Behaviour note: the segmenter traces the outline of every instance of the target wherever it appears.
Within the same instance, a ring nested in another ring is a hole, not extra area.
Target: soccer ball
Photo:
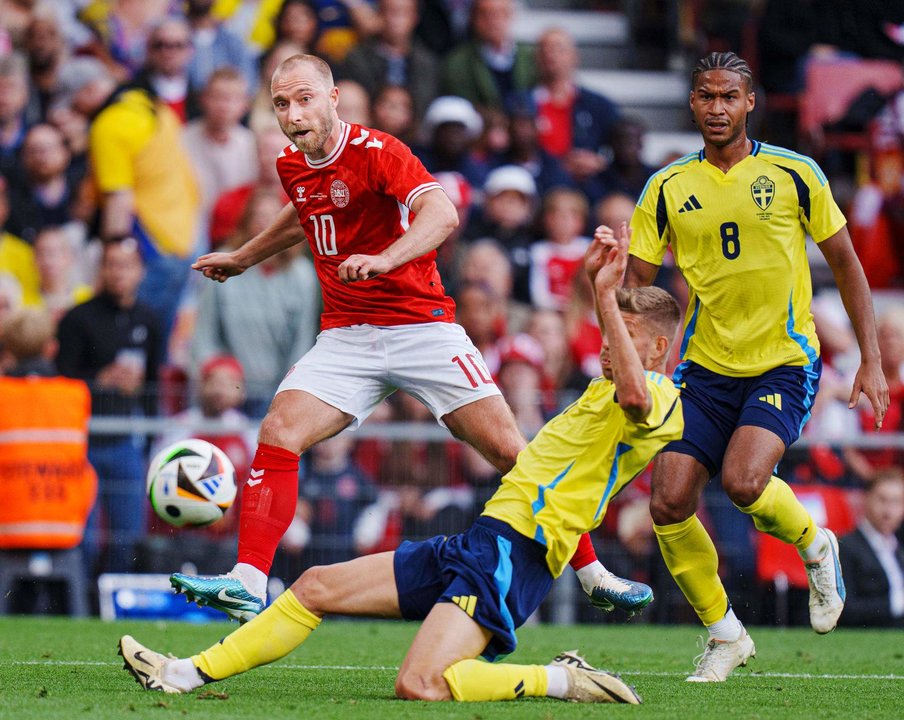
[[[223,451],[206,441],[198,439],[186,439],[172,444],[161,450],[150,463],[147,478],[147,491],[150,502],[156,514],[171,525],[178,527],[200,527],[209,525],[221,519],[233,502],[237,491],[234,466]]]

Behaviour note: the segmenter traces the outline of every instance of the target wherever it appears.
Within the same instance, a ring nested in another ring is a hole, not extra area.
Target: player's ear
[[[666,358],[669,352],[671,343],[670,339],[663,335],[658,335],[655,340],[655,345],[657,358],[661,359]]]

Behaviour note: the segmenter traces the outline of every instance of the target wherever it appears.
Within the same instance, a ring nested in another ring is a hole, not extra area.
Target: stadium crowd
[[[306,247],[294,246],[223,286],[189,269],[194,258],[215,249],[235,249],[266,227],[287,201],[274,161],[287,142],[274,117],[268,83],[275,67],[292,54],[314,53],[329,61],[339,84],[339,117],[388,132],[409,144],[457,207],[461,225],[439,249],[437,263],[460,322],[485,359],[524,433],[531,436],[600,374],[601,338],[582,261],[595,225],[627,222],[650,175],[683,153],[667,153],[650,165],[642,150],[649,124],[578,81],[580,57],[574,36],[551,26],[530,46],[513,39],[514,0],[58,0],[0,0],[0,374],[25,374],[14,352],[25,323],[47,324],[38,307],[57,327],[53,346],[41,345],[39,375],[57,373],[89,383],[93,416],[121,418],[119,432],[93,432],[87,455],[98,476],[98,498],[82,544],[87,573],[172,570],[179,561],[224,571],[234,551],[235,517],[204,531],[175,531],[149,515],[144,477],[151,450],[180,438],[178,432],[151,437],[126,425],[126,418],[169,417],[193,437],[192,423],[216,420],[233,430],[208,436],[232,457],[241,481],[254,453],[253,430],[290,365],[311,347],[319,330],[320,289]],[[868,433],[874,423],[869,405],[847,410],[850,379],[858,364],[857,344],[825,266],[814,265],[814,312],[823,351],[823,379],[801,449],[787,453],[781,475],[806,492],[836,531],[861,533],[858,551],[883,546],[879,564],[888,577],[888,624],[904,623],[904,555],[893,539],[904,542],[904,180],[904,89],[877,101],[864,121],[862,96],[844,119],[861,140],[853,151],[812,135],[779,138],[784,144],[817,154],[829,173],[875,296],[882,361],[892,400],[881,431],[890,442],[867,449],[849,441]],[[302,568],[395,547],[400,540],[465,529],[495,488],[500,474],[469,446],[430,439],[410,428],[402,439],[338,437],[315,447],[305,461],[295,522],[282,543],[274,574],[292,580]],[[862,57],[904,62],[904,12],[898,3],[883,4],[885,15],[858,14],[857,24],[819,29],[800,20],[835,4],[840,18],[852,1],[698,2],[672,24],[662,62],[674,65],[707,49],[736,48],[759,62],[765,109],[751,117],[752,137],[789,132],[780,100],[802,90],[807,58]],[[691,619],[659,556],[648,510],[650,481],[643,475],[613,505],[594,537],[601,557],[615,573],[647,581],[660,593],[648,619]],[[725,584],[764,600],[749,611],[766,623],[775,617],[766,548],[754,546],[752,522],[718,493],[706,491],[702,516],[723,552]],[[369,423],[431,423],[429,410],[400,392],[372,415]],[[656,281],[686,305],[688,291],[667,262]],[[651,33],[650,3],[630,3],[647,9],[631,18],[638,43]],[[895,518],[878,518],[877,492],[900,511]],[[594,10],[622,10],[620,2],[597,2]],[[806,622],[791,606],[791,622]],[[855,622],[873,622],[864,609]]]

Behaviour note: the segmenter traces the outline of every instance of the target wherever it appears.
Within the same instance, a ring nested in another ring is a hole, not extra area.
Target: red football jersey
[[[435,262],[436,251],[432,251],[376,278],[344,285],[338,278],[338,266],[352,254],[377,255],[405,233],[413,216],[410,207],[415,198],[425,192],[441,187],[404,143],[385,133],[357,125],[340,122],[340,140],[328,157],[317,161],[309,159],[293,145],[288,146],[277,159],[277,168],[285,190],[295,208],[311,248],[323,298],[322,329],[362,324],[388,326],[438,321],[453,322],[455,304],[445,293]]]

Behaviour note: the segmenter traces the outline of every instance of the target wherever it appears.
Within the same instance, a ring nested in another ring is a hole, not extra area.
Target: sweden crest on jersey
[[[771,204],[774,198],[775,192],[775,183],[764,175],[757,178],[751,185],[751,192],[753,200],[760,210],[765,211]]]

